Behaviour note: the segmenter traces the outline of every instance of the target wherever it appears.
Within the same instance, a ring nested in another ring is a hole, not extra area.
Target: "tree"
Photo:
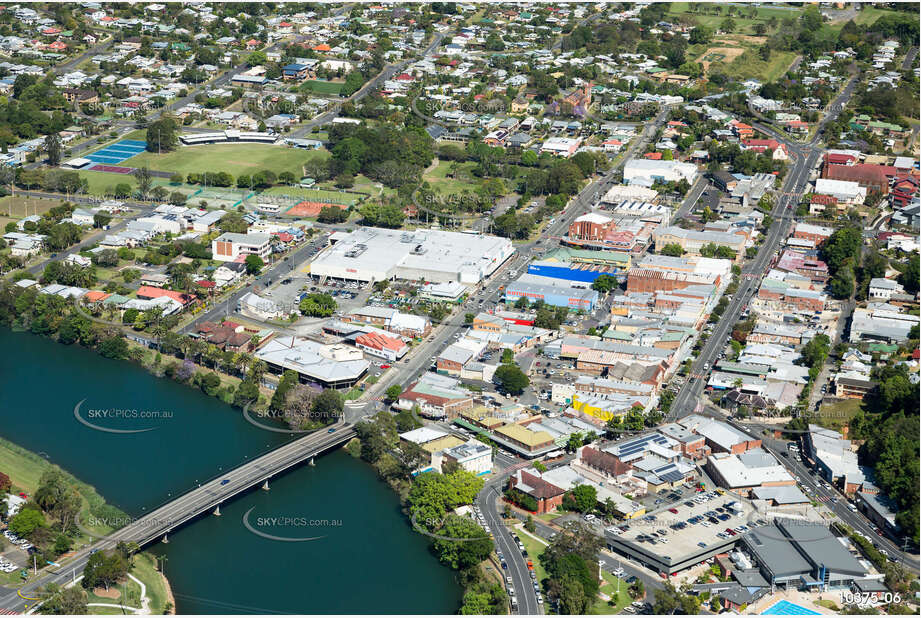
[[[12,482],[9,476],[4,473],[0,472],[0,492],[9,493],[12,487]]]
[[[594,486],[588,485],[579,485],[565,494],[563,500],[563,507],[568,510],[575,511],[582,513],[587,513],[595,509],[597,505],[597,492]]]
[[[244,260],[247,273],[253,275],[258,274],[264,266],[265,264],[260,256],[253,254],[249,254]]]
[[[652,610],[654,614],[663,615],[669,615],[677,613],[687,615],[694,615],[699,614],[700,604],[700,598],[697,596],[684,594],[677,589],[668,581],[662,589],[656,590],[655,595],[655,599]]]
[[[8,526],[11,532],[22,538],[29,538],[36,529],[46,526],[45,519],[40,510],[36,508],[26,508],[24,505],[17,514],[10,518]]]
[[[61,163],[63,152],[61,141],[58,133],[49,133],[46,137],[44,143],[44,149],[47,156],[48,164],[53,167],[57,167]]]
[[[152,184],[152,176],[149,169],[145,165],[134,170],[133,175],[138,185],[138,189],[143,199],[146,198],[150,191]]]
[[[464,569],[478,565],[489,556],[493,548],[492,541],[483,529],[471,519],[452,514],[448,514],[444,521],[444,525],[433,532],[437,535],[433,543],[433,549],[441,562],[455,569]],[[462,541],[448,540],[448,538],[455,539],[467,539]]]
[[[84,568],[82,586],[87,589],[91,589],[101,586],[108,590],[110,586],[115,584],[120,580],[126,577],[129,567],[129,561],[119,552],[115,550],[102,550],[94,553],[90,556]]]
[[[608,293],[618,285],[615,279],[609,275],[601,274],[592,284],[592,289],[604,294]]]
[[[402,392],[402,388],[397,383],[387,388],[386,393],[387,400],[392,402],[398,400],[398,399]]]
[[[128,353],[128,344],[126,340],[119,335],[114,335],[105,339],[100,343],[99,352],[103,357],[119,360],[126,360]]]
[[[669,243],[664,246],[660,252],[660,254],[668,256],[677,257],[683,256],[685,252],[683,248],[679,244],[675,243]]]
[[[496,370],[493,378],[494,382],[500,390],[506,393],[514,395],[520,395],[529,384],[529,379],[516,364],[502,364]]]
[[[164,114],[157,120],[148,125],[146,132],[146,151],[160,153],[173,151],[177,147],[179,142],[178,135],[179,124],[172,116]]]
[[[85,615],[90,613],[87,607],[87,594],[81,587],[74,586],[63,588],[55,583],[50,583],[38,592],[41,602],[38,610],[41,614],[50,615]]]
[[[299,308],[303,315],[313,317],[331,317],[337,308],[337,304],[331,295],[324,293],[311,293],[301,300]]]

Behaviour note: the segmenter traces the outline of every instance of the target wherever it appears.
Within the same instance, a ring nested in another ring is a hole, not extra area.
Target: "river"
[[[175,593],[178,613],[378,613],[435,614],[455,613],[462,594],[452,571],[440,565],[429,552],[426,538],[413,532],[401,514],[396,494],[377,479],[373,469],[340,450],[317,458],[315,467],[304,466],[273,480],[269,491],[256,490],[222,506],[222,516],[206,516],[176,531],[168,541],[149,548],[152,553],[166,556],[165,572]],[[260,429],[247,422],[239,411],[184,385],[155,377],[133,364],[105,359],[88,350],[2,329],[0,335],[0,436],[40,454],[96,488],[108,502],[137,517],[199,483],[290,439],[287,435]],[[105,429],[142,433],[117,433],[91,428],[86,423]],[[314,541],[280,541],[266,536]]]

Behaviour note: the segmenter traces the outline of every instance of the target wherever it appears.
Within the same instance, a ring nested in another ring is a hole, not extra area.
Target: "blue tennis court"
[[[96,163],[111,165],[115,165],[146,150],[146,142],[141,140],[122,140],[86,156],[86,158]]]

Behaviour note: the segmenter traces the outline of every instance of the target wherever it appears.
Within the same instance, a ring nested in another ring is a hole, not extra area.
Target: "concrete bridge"
[[[65,585],[81,575],[89,556],[99,550],[114,548],[120,541],[136,543],[141,546],[162,540],[172,531],[201,515],[213,512],[223,503],[244,492],[268,482],[271,478],[301,464],[326,451],[343,444],[356,435],[352,425],[341,420],[335,424],[293,441],[208,481],[154,510],[77,553],[57,570],[25,585],[17,591],[0,588],[0,610],[27,611],[36,601],[37,589],[50,583]]]

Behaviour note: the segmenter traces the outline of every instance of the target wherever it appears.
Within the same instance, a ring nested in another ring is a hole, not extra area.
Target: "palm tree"
[[[241,374],[245,374],[247,370],[247,367],[251,364],[253,359],[251,355],[245,352],[238,352],[234,357],[234,365],[238,370]]]

